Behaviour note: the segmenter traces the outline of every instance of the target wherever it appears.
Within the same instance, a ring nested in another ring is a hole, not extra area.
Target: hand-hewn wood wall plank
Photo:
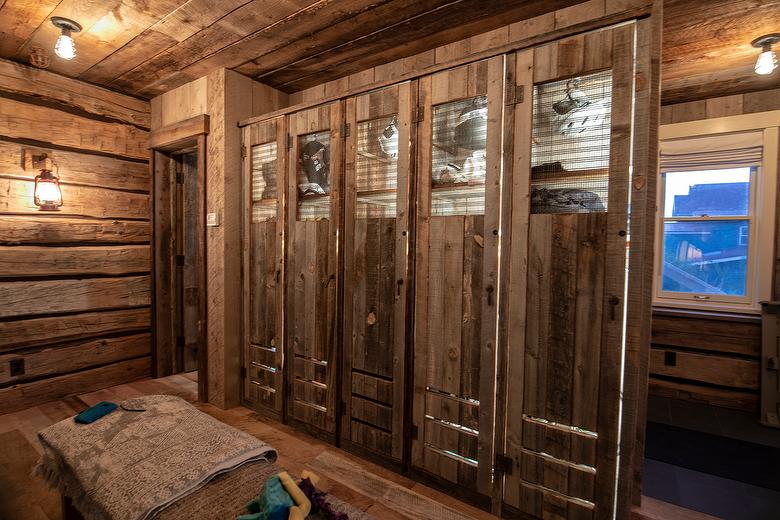
[[[107,218],[130,219],[148,219],[150,215],[150,198],[148,194],[126,192],[89,186],[72,185],[61,183],[63,205],[60,209],[60,214]],[[34,203],[34,182],[30,180],[22,180],[0,176],[0,213],[33,214],[41,214],[39,208]]]
[[[36,148],[16,143],[0,140],[0,176],[32,180],[40,172],[30,166],[25,167],[25,156],[45,153],[52,159],[55,170],[63,184],[74,184],[133,191],[150,191],[151,180],[147,163],[134,162],[88,154],[57,150]]]
[[[150,108],[148,102],[111,91],[110,90],[68,78],[48,71],[21,65],[4,59],[0,59],[0,83],[5,91],[20,95],[28,96],[69,106],[99,116],[117,120],[144,128],[150,128]],[[5,14],[1,9],[0,15]]]
[[[128,331],[134,331],[147,329],[151,326],[150,308],[140,308],[98,312],[89,312],[65,316],[57,316],[6,321],[0,322],[0,353],[30,347],[73,341],[79,339]]]
[[[151,267],[150,248],[145,245],[130,245],[128,246],[96,246],[62,247],[28,246],[0,247],[0,278],[9,278],[41,276],[103,274],[116,275],[138,273],[148,273]]]
[[[680,378],[726,387],[757,390],[758,386],[760,367],[759,361],[707,354],[702,354],[668,349],[652,348],[650,354],[650,374]]]
[[[48,347],[29,352],[24,352],[0,355],[0,386],[12,383],[24,381],[41,377],[78,371],[92,366],[104,365],[138,357],[148,355],[151,347],[151,334],[147,332],[128,336],[96,339],[71,345],[57,346]],[[12,376],[9,369],[11,359],[24,359],[24,375]]]
[[[151,239],[151,224],[147,221],[133,221],[101,220],[85,218],[71,218],[55,216],[50,214],[41,214],[41,216],[23,215],[12,216],[0,215],[0,244],[6,245],[27,244],[104,243],[112,244],[123,243],[149,243]]]
[[[50,400],[60,399],[72,395],[84,393],[141,379],[148,376],[150,371],[150,359],[148,355],[143,357],[120,362],[101,367],[26,383],[22,383],[6,388],[0,389],[0,414],[20,410]]]
[[[54,313],[79,312],[128,307],[144,306],[150,304],[150,276],[135,276],[123,278],[106,278],[63,280],[25,281],[0,282],[0,317],[27,316]]]
[[[119,156],[147,160],[148,156],[146,131],[125,124],[100,121],[43,106],[34,105],[7,98],[0,98],[0,135],[11,138],[28,139],[59,146],[111,154]]]

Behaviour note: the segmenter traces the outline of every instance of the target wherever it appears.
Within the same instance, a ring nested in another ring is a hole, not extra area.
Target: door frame
[[[152,283],[153,287],[152,302],[152,376],[158,378],[176,373],[176,342],[171,324],[173,315],[173,291],[175,264],[175,255],[172,249],[174,228],[173,194],[171,188],[172,175],[175,175],[175,161],[173,155],[184,150],[195,149],[197,154],[197,181],[198,190],[196,220],[200,242],[197,255],[199,296],[199,343],[201,347],[198,353],[198,400],[206,403],[208,399],[207,393],[206,304],[205,205],[206,137],[209,131],[209,116],[201,115],[154,130],[150,134],[152,190],[152,250]]]

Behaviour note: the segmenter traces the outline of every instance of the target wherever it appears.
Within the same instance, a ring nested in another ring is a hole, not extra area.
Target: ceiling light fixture
[[[770,74],[777,68],[778,64],[775,52],[772,49],[772,45],[780,42],[780,33],[774,33],[759,37],[751,42],[752,46],[758,48],[763,49],[756,62],[754,70],[758,75],[766,75]]]
[[[71,33],[80,32],[82,28],[77,22],[66,18],[56,16],[51,18],[51,23],[62,31],[57,41],[55,47],[55,54],[61,58],[68,60],[74,59],[76,55],[76,51],[75,44],[71,36]]]

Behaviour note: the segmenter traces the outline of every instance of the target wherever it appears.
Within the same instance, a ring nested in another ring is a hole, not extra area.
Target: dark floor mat
[[[647,458],[769,489],[780,491],[780,449],[667,425],[648,421],[645,454]]]

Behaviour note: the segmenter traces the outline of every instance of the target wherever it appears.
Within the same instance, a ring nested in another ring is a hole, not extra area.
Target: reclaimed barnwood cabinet
[[[495,393],[496,310],[497,306],[501,139],[504,74],[504,56],[499,56],[421,78],[419,82],[419,106],[422,112],[418,128],[416,259],[414,354],[412,466],[440,478],[487,494],[492,470],[492,447],[493,401]]]
[[[257,123],[246,128],[243,137],[244,170],[245,238],[244,243],[244,307],[243,400],[254,408],[282,418],[284,387],[284,336],[283,332],[284,270],[285,191],[287,174],[287,118],[280,117],[271,120]]]
[[[607,518],[613,509],[619,436],[622,367],[627,326],[639,327],[641,323],[627,324],[626,304],[630,214],[632,126],[634,110],[635,25],[630,25],[566,39],[511,55],[509,69],[515,92],[523,92],[522,100],[517,95],[505,121],[512,134],[512,160],[506,162],[512,174],[511,241],[506,274],[504,320],[506,331],[506,387],[500,407],[505,410],[506,429],[501,450],[512,471],[503,474],[503,502],[511,508],[534,518]],[[631,236],[631,245],[640,244],[649,236]],[[643,207],[640,201],[634,200],[637,213]]]
[[[408,258],[410,223],[410,146],[415,89],[415,83],[404,83],[346,99],[346,122],[349,132],[346,141],[345,164],[344,275],[342,393],[343,401],[341,441],[397,459],[402,459],[405,381],[407,300],[409,263]]]
[[[342,193],[344,153],[343,123],[344,119],[343,102],[339,101],[298,112],[288,117],[289,137],[287,190],[288,197],[286,250],[286,331],[285,362],[287,374],[286,414],[288,420],[332,437],[336,431],[337,414],[340,318],[338,308],[341,279],[340,250],[337,243],[342,217]]]

